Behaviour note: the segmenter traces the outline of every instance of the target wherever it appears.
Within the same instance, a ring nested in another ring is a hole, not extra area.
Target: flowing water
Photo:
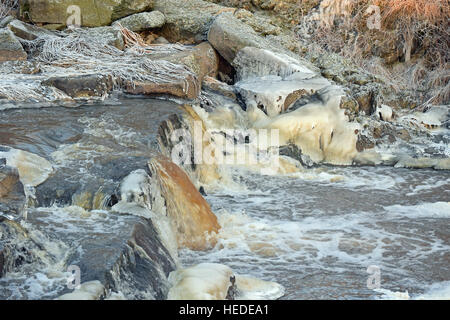
[[[280,283],[287,289],[284,299],[352,299],[379,298],[384,289],[391,293],[407,291],[412,298],[422,295],[433,285],[447,288],[446,298],[450,298],[448,290],[450,286],[450,173],[446,171],[395,169],[390,167],[325,167],[308,170],[290,177],[256,175],[236,170],[232,176],[243,186],[243,190],[228,190],[211,194],[207,197],[222,224],[222,236],[218,247],[210,252],[182,251],[182,261],[187,264],[203,261],[223,263],[240,273]],[[376,291],[367,288],[367,281],[370,275],[367,271],[368,266],[377,266],[380,271],[380,290]]]
[[[206,197],[222,226],[217,246],[209,251],[179,250],[180,262],[186,266],[206,262],[222,263],[232,268],[236,273],[281,283],[286,289],[285,299],[353,299],[405,297],[405,290],[413,299],[436,293],[450,299],[450,171],[415,170],[386,167],[342,167],[320,166],[289,175],[268,176],[252,173],[242,168],[228,168],[235,184],[211,191]],[[132,171],[143,167],[156,152],[156,135],[160,122],[179,110],[175,103],[146,99],[118,100],[116,104],[73,108],[54,108],[5,110],[0,112],[0,144],[35,153],[47,159],[63,173],[60,177],[64,186],[81,185],[74,192],[95,186],[107,189],[110,184],[115,189],[122,179]],[[67,247],[83,238],[83,232],[105,233],[95,226],[107,218],[107,210],[101,205],[80,226],[68,210],[54,207],[54,199],[46,202],[48,208],[36,210],[47,213],[38,219],[47,228],[52,228],[68,234],[68,243],[59,244],[60,259],[65,259]],[[54,281],[34,270],[31,275],[18,274],[2,279],[2,284],[10,287],[10,298],[35,298],[46,297]],[[380,271],[380,289],[368,289],[369,265]],[[14,295],[13,285],[29,291],[28,295]],[[69,209],[82,217],[86,211]],[[36,291],[37,282],[48,284]],[[116,224],[114,219],[105,224],[108,228]],[[60,205],[68,204],[62,196]]]

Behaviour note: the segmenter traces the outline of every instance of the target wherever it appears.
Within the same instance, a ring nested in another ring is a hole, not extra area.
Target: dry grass
[[[19,0],[1,0],[0,5],[0,19],[1,19],[9,15],[12,11],[18,7],[18,4]]]

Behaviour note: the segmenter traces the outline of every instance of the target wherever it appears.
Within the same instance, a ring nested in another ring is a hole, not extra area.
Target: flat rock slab
[[[24,50],[20,42],[16,39],[14,35],[10,30],[6,29],[0,29],[0,62],[8,61],[27,60],[27,54]]]
[[[111,76],[108,76],[96,74],[87,74],[85,75],[53,77],[42,82],[43,85],[52,86],[62,91],[73,98],[81,98],[100,97],[105,96],[113,90],[113,80]]]
[[[22,22],[22,21],[16,19],[12,21],[6,26],[18,37],[27,40],[33,40],[47,36],[53,37],[56,35],[52,33],[52,32],[42,28]]]
[[[145,82],[138,81],[126,84],[125,88],[125,92],[138,95],[141,94],[145,95],[164,94],[172,95],[177,97],[189,99],[195,99],[198,95],[200,91],[200,87],[198,79],[196,78],[194,74],[186,73],[183,78],[176,78],[169,82],[153,82],[149,81]]]

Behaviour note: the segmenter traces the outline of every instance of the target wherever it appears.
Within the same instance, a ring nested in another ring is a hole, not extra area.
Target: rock
[[[119,24],[128,29],[134,32],[138,32],[154,28],[159,28],[163,26],[165,22],[165,17],[161,12],[157,11],[153,11],[151,12],[144,12],[135,14],[118,20],[111,25],[113,26]]]
[[[172,286],[168,295],[168,300],[225,300],[230,287],[233,285],[230,280],[233,276],[233,272],[229,267],[220,264],[206,263],[202,263],[197,265],[172,272],[169,277],[169,280]]]
[[[16,39],[14,35],[10,30],[6,29],[0,29],[0,62],[8,61],[27,60],[27,54],[24,50],[20,42]]]
[[[69,76],[53,77],[42,82],[43,85],[52,86],[64,92],[73,98],[81,99],[79,98],[103,97],[108,95],[113,90],[113,81],[111,76],[108,76],[96,74],[90,74],[86,75]]]
[[[21,16],[27,16],[34,23],[67,24],[68,18],[74,14],[74,11],[69,12],[69,6],[78,6],[80,9],[82,26],[91,27],[105,26],[120,18],[151,9],[153,5],[153,0],[106,0],[102,1],[86,0],[41,0],[37,1],[29,0],[23,2],[21,8]]]
[[[3,17],[5,18],[0,19],[0,28],[2,28],[6,27],[9,23],[15,19],[14,17],[9,15],[10,16]]]
[[[174,223],[179,245],[195,250],[204,250],[216,244],[214,238],[208,239],[211,236],[219,231],[220,227],[217,218],[211,210],[209,205],[197,189],[192,183],[190,179],[184,171],[174,163],[167,158],[163,157],[159,157],[151,160],[149,166],[153,177],[157,177],[162,197],[166,200],[167,215]]]
[[[49,37],[54,37],[55,35],[50,31],[43,28],[40,28],[36,26],[28,24],[16,19],[9,23],[7,27],[18,37],[27,40],[34,40],[38,38],[46,37],[51,36]]]
[[[50,162],[43,158],[35,154],[22,150],[5,147],[0,146],[0,158],[6,158],[6,163],[9,167],[17,168],[20,177],[20,181],[26,186],[35,187],[42,183],[50,176],[53,171],[53,168]]]
[[[20,180],[19,173],[17,169],[4,165],[0,165],[0,217],[2,214],[11,215],[14,217],[20,215],[24,208],[26,201],[26,196],[24,191],[24,187]],[[1,161],[6,159],[0,159]]]
[[[359,134],[358,137],[358,139],[356,143],[356,148],[358,152],[362,152],[362,151],[367,149],[371,149],[375,147],[375,143],[368,137],[365,135]]]
[[[143,82],[137,81],[125,84],[125,92],[132,94],[142,94],[147,95],[162,94],[166,94],[178,97],[189,99],[195,99],[198,95],[200,91],[200,86],[197,78],[192,74],[186,73],[183,78],[174,79],[170,82],[149,82],[151,81]]]
[[[374,112],[375,94],[373,91],[363,89],[363,90],[355,92],[353,96],[356,101],[358,102],[358,106],[359,112],[363,111],[366,115],[370,115]]]
[[[36,244],[31,241],[27,231],[18,223],[0,216],[0,278],[4,277],[9,272],[13,272],[18,271],[26,265],[32,263],[38,259],[35,253],[38,253]],[[0,299],[4,299],[8,298],[7,290],[5,289],[0,291]]]
[[[215,49],[219,52],[222,57],[230,63],[232,63],[238,51],[245,47],[253,47],[260,48],[269,47],[266,40],[259,36],[253,29],[236,18],[230,13],[221,13],[213,22],[208,33],[208,40]]]
[[[392,108],[388,106],[383,104],[383,105],[377,107],[377,108],[375,111],[375,113],[378,119],[389,122],[392,121],[393,117],[393,112]]]
[[[218,71],[219,63],[219,58],[216,52],[208,42],[203,42],[193,48],[169,55],[167,55],[153,58],[166,61],[176,64],[180,64],[185,66],[185,70],[181,70],[177,77],[169,82],[157,81],[152,81],[140,82],[142,81],[129,82],[125,84],[125,92],[133,94],[143,94],[147,95],[158,94],[167,94],[182,98],[191,99],[197,98],[200,92],[202,79],[206,76],[216,76]]]
[[[317,77],[319,74],[319,70],[307,61],[299,57],[298,58],[294,58],[283,53],[275,52],[271,50],[263,49],[256,47],[244,47],[236,53],[236,55],[232,62],[233,67],[236,69],[236,77],[238,81],[258,77],[263,77],[269,75],[275,75],[284,78],[295,73],[297,79],[307,79]]]
[[[240,81],[235,84],[236,90],[247,105],[254,103],[262,110],[271,117],[275,116],[285,111],[301,97],[311,95],[321,89],[330,85],[329,81],[321,77],[307,79],[297,78],[298,74],[296,73],[284,78],[277,76],[267,76],[260,78],[256,78]]]
[[[164,57],[163,59],[170,62],[179,64],[183,64],[196,74],[196,75],[200,84],[205,76],[216,77],[218,72],[219,64],[219,59],[218,55],[212,46],[207,42],[203,42],[189,50],[185,50],[175,54]]]
[[[92,296],[83,294],[84,298],[103,298],[105,292],[113,291],[122,293],[126,299],[166,299],[169,288],[167,277],[176,267],[173,258],[164,246],[151,220],[132,215],[126,215],[109,212],[105,214],[88,212],[76,207],[60,208],[55,217],[55,210],[37,210],[30,214],[26,224],[30,233],[39,236],[31,237],[27,235],[21,235],[10,227],[5,231],[4,223],[0,224],[0,243],[8,245],[10,253],[8,259],[10,266],[19,254],[23,256],[21,264],[28,264],[29,268],[22,266],[13,267],[12,271],[19,269],[23,272],[30,270],[32,276],[37,272],[47,273],[49,269],[55,272],[54,286],[44,293],[43,299],[53,299],[72,292],[68,287],[57,283],[66,280],[64,274],[58,277],[58,273],[66,272],[69,265],[76,265],[80,270],[81,283],[96,283],[96,288],[104,287]],[[0,295],[2,299],[8,297],[8,290],[1,290]],[[32,253],[30,257],[21,251],[20,243],[26,252]],[[27,289],[20,293],[26,295]],[[30,298],[24,295],[23,299]],[[2,232],[5,238],[1,238]]]
[[[165,38],[172,42],[198,43],[206,40],[209,26],[216,15],[226,7],[200,0],[181,1],[177,0],[155,0],[154,9],[163,13],[166,18],[166,23],[163,27],[161,33]]]
[[[234,14],[236,18],[237,18],[246,24],[250,26],[259,34],[263,36],[268,35],[279,35],[281,32],[281,28],[272,24],[269,19],[265,18],[266,17],[257,16],[245,9],[237,9]]]
[[[152,42],[154,44],[169,44],[170,42],[165,38],[161,36],[159,37]]]
[[[279,154],[283,156],[287,156],[296,160],[300,162],[303,166],[307,167],[311,167],[315,165],[315,164],[308,155],[302,153],[301,149],[296,145],[294,144],[287,144],[289,145],[281,146],[279,149]]]
[[[233,100],[236,100],[236,95],[232,86],[229,85],[214,78],[209,76],[205,76],[203,79],[202,84],[202,90],[211,91],[220,94]]]
[[[115,47],[120,50],[124,49],[125,45],[122,34],[119,28],[115,27],[111,27],[107,26],[108,27],[86,28],[87,32],[86,36],[90,38],[100,38],[103,42]]]

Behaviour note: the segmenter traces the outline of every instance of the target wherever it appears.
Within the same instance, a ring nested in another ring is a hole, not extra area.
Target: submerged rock
[[[0,63],[6,61],[27,60],[27,54],[24,50],[20,42],[16,39],[14,35],[10,30],[6,29],[0,29]]]
[[[157,11],[153,11],[151,12],[145,12],[139,13],[120,19],[113,23],[113,26],[119,24],[124,27],[134,32],[138,32],[154,28],[159,28],[163,26],[165,22],[165,17],[161,12]]]
[[[26,16],[34,23],[66,24],[68,19],[74,12],[69,10],[69,6],[78,6],[80,10],[82,26],[93,27],[109,25],[113,21],[126,16],[136,13],[151,9],[153,5],[154,0],[109,0],[103,1],[81,0],[28,0],[22,2],[21,11],[21,15]]]

